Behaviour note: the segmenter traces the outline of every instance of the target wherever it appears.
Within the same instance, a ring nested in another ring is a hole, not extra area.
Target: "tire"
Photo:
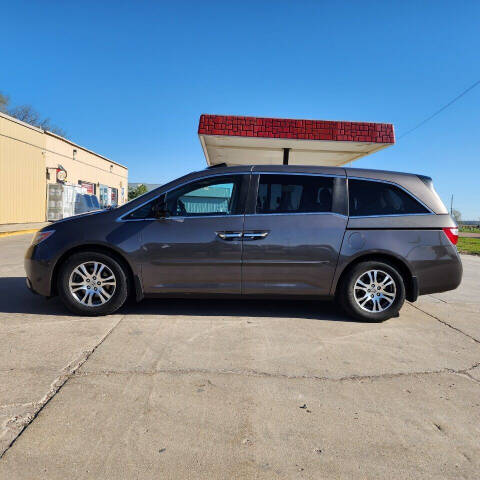
[[[405,300],[405,286],[403,278],[397,269],[390,264],[378,261],[366,261],[358,264],[348,271],[341,284],[338,299],[341,306],[348,315],[356,319],[369,322],[381,322],[397,315]],[[373,272],[377,272],[377,282],[375,276]]]
[[[106,254],[86,251],[74,254],[63,263],[60,268],[57,285],[60,298],[66,307],[74,313],[86,316],[96,316],[112,314],[124,304],[127,298],[129,288],[126,270],[118,261]]]

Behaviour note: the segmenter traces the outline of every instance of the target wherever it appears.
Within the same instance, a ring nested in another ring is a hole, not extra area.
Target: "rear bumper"
[[[463,273],[463,268],[461,260],[457,250],[454,246],[450,244],[451,245],[438,247],[442,254],[438,258],[431,262],[428,261],[422,262],[421,268],[417,263],[417,270],[419,289],[419,295],[438,293],[455,289],[461,284]]]

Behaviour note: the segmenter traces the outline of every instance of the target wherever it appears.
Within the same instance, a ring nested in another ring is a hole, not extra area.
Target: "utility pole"
[[[453,193],[451,196],[450,214],[451,216],[453,213]]]

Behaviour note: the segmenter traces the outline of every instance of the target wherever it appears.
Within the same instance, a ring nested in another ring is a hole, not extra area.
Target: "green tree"
[[[144,184],[140,184],[135,187],[132,186],[128,188],[128,199],[129,201],[134,199],[144,194],[148,191],[146,186]]]

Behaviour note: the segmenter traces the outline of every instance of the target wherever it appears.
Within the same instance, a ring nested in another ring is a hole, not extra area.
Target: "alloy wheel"
[[[360,308],[370,313],[376,313],[385,311],[392,305],[396,297],[396,287],[395,282],[389,274],[381,270],[368,270],[360,275],[355,282],[353,289],[355,301]]]
[[[105,304],[111,299],[115,292],[117,283],[115,276],[110,268],[106,265],[100,262],[91,261],[89,262],[84,262],[75,267],[72,272],[69,279],[69,290],[74,299],[84,306],[90,307],[94,307]]]

